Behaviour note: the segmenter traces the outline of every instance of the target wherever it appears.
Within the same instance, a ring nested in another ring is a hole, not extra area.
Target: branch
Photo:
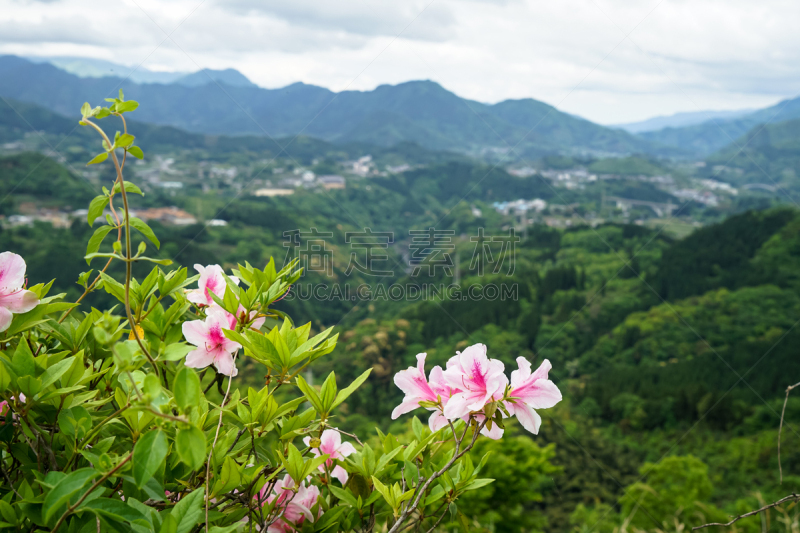
[[[209,520],[208,516],[209,506],[209,480],[211,463],[214,447],[216,446],[220,430],[223,420],[224,409],[230,390],[233,376],[231,375],[229,378],[227,389],[220,407],[220,412],[218,424],[215,433],[215,437],[212,446],[211,451],[208,456],[207,466],[205,480],[206,491],[205,498],[205,527],[206,533],[209,533]],[[235,362],[238,355],[238,351],[234,354],[233,361],[233,368],[235,368]]]
[[[332,429],[338,432],[343,435],[348,436],[354,439],[359,445],[363,447],[364,446],[363,444],[355,434],[345,432],[336,428],[331,427],[327,429]]]
[[[779,472],[780,482],[782,485],[782,476],[781,453],[781,441],[782,427],[784,422],[784,418],[786,406],[788,402],[789,393],[793,389],[800,386],[800,382],[788,387],[787,386],[785,399],[782,410],[781,415],[779,428],[778,441],[778,456]]]
[[[455,439],[455,449],[452,458],[446,463],[444,467],[430,476],[422,486],[418,486],[418,490],[412,505],[410,505],[403,511],[394,525],[387,533],[398,533],[409,515],[416,510],[422,498],[432,482],[436,480],[451,468],[453,464],[473,447],[476,441],[478,436],[488,420],[486,417],[481,424],[474,428],[473,436],[470,443],[461,451],[460,447],[466,434],[466,430],[471,426],[468,422],[464,433],[460,440],[456,436],[455,429],[451,421],[449,423]]]
[[[132,458],[133,452],[131,451],[118,465],[104,475],[90,487],[88,491],[74,504],[70,506],[60,518],[51,532],[56,533],[56,532],[67,517],[70,514],[81,505],[86,498],[98,487],[110,477]]]
[[[710,523],[692,528],[693,531],[713,526],[719,526],[726,527],[730,526],[739,520],[747,517],[752,516],[769,509],[778,506],[787,501],[800,499],[800,495],[793,493],[792,494],[772,503],[762,507],[759,509],[737,516],[727,523]]]

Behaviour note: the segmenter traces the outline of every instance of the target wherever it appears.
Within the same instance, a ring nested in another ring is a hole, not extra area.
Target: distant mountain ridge
[[[736,118],[713,118],[702,123],[681,127],[669,127],[655,131],[642,132],[637,136],[658,144],[671,146],[702,157],[709,155],[733,143],[737,143],[739,138],[749,133],[754,128],[767,124],[777,123],[800,118],[800,97],[784,100],[772,106],[752,112]]]
[[[335,93],[325,88],[299,83],[276,89],[259,88],[236,71],[217,76],[217,83],[200,83],[207,73],[199,72],[169,84],[142,84],[116,77],[82,78],[48,64],[39,64],[14,56],[1,56],[0,61],[0,95],[30,102],[47,102],[53,111],[74,117],[82,102],[99,103],[122,87],[128,97],[143,102],[137,118],[148,123],[173,126],[197,133],[233,135],[255,134],[282,137],[301,134],[336,143],[359,142],[388,146],[401,142],[415,142],[428,149],[457,151],[475,154],[505,152],[516,146],[515,152],[531,158],[554,153],[609,155],[644,153],[662,155],[680,155],[680,150],[669,148],[620,130],[604,127],[559,111],[551,106],[533,99],[509,100],[492,105],[463,99],[432,81],[413,81],[392,86],[382,85],[371,91],[346,91]]]
[[[61,57],[27,57],[28,60],[34,63],[47,63],[55,66],[60,69],[80,77],[98,78],[105,77],[113,77],[128,78],[137,83],[172,83],[189,74],[185,72],[166,72],[150,70],[143,66],[133,67],[99,59],[82,57],[63,56]]]
[[[746,109],[742,110],[734,110],[718,111],[710,110],[690,112],[680,112],[669,115],[656,116],[645,120],[631,123],[617,124],[611,126],[616,127],[635,134],[645,132],[654,131],[670,127],[675,128],[689,126],[706,122],[710,120],[717,119],[727,120],[737,118],[751,113],[755,111],[754,109]]]

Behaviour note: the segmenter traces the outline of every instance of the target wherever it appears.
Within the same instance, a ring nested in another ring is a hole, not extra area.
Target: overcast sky
[[[277,88],[300,80],[337,90],[369,90],[381,84],[428,78],[463,97],[491,103],[510,98],[532,97],[602,124],[622,123],[680,111],[762,107],[800,93],[800,0],[782,0],[249,0],[121,0],[106,2],[83,0],[0,0],[0,54],[86,56],[157,70],[193,71],[203,68],[236,68],[262,87]]]

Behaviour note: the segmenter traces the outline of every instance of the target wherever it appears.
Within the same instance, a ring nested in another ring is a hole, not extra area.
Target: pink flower
[[[39,300],[35,293],[24,289],[26,265],[22,257],[7,251],[0,254],[0,332],[5,331],[10,326],[14,314],[29,312],[39,304]]]
[[[318,501],[320,494],[318,487],[313,485],[307,486],[301,484],[294,494],[295,483],[290,476],[286,475],[283,479],[277,482],[271,494],[265,495],[267,484],[262,488],[260,494],[262,502],[266,498],[267,504],[276,501],[276,511],[280,517],[268,527],[268,533],[288,533],[300,527],[306,519],[313,522],[316,518],[311,510]]]
[[[246,312],[245,308],[240,304],[237,310],[236,317],[230,318],[235,322],[240,319],[243,321],[247,320],[252,322],[250,325],[250,329],[258,331],[262,327],[266,320],[266,316],[258,316],[256,310],[250,312],[249,316],[245,316]],[[209,310],[222,312],[230,316],[230,314],[214,302],[214,303],[209,306]]]
[[[187,299],[191,302],[205,306],[210,306],[215,303],[211,296],[211,292],[220,298],[223,298],[226,287],[226,282],[223,276],[223,269],[218,265],[209,265],[204,267],[199,264],[195,264],[194,268],[200,273],[200,277],[198,281],[198,289],[195,289],[187,291]],[[238,278],[231,276],[230,278],[234,284],[239,285]]]
[[[477,344],[467,348],[450,359],[443,374],[444,380],[452,387],[461,390],[451,396],[444,409],[444,415],[447,419],[452,420],[467,416],[471,413],[482,411],[487,403],[502,399],[508,380],[504,373],[504,366],[501,361],[488,358],[486,354],[486,346],[482,344]]]
[[[187,341],[198,348],[187,354],[185,365],[192,368],[204,368],[213,364],[219,373],[229,376],[236,376],[238,372],[234,363],[233,354],[241,348],[240,344],[225,337],[222,329],[236,329],[236,318],[218,307],[208,309],[206,319],[185,322],[182,327],[183,334]]]
[[[537,434],[541,423],[541,417],[533,410],[553,407],[563,398],[556,385],[548,379],[548,373],[552,366],[546,358],[535,372],[531,374],[531,363],[523,357],[517,357],[519,368],[511,373],[511,388],[508,401],[504,402],[507,409],[511,415],[515,415],[523,427],[532,433]]]
[[[481,434],[493,440],[498,440],[502,437],[504,433],[504,429],[493,423],[491,429],[487,426],[484,426],[481,430]],[[482,424],[485,419],[485,415],[479,413],[474,415],[475,419],[479,425]],[[468,417],[464,417],[466,423],[467,419],[468,421]]]
[[[438,403],[440,399],[445,406],[455,391],[446,383],[440,366],[435,366],[430,372],[430,381],[426,378],[424,367],[427,353],[419,353],[417,357],[418,365],[399,372],[394,376],[394,382],[405,394],[404,401],[393,410],[391,417],[396,420],[401,415],[412,411],[420,406],[422,401]],[[429,426],[433,432],[447,425],[447,420],[438,408],[428,407],[426,408],[434,411],[429,420]]]
[[[339,465],[333,466],[336,459],[342,459],[357,451],[350,442],[342,442],[340,433],[332,429],[324,430],[320,439],[321,443],[318,449],[317,448],[311,449],[315,456],[324,455],[329,456],[324,465],[319,466],[320,471],[325,472],[325,466],[329,468],[334,467],[331,471],[331,475],[339,480],[342,485],[346,483],[348,478],[348,474],[345,469]],[[308,446],[310,445],[311,437],[305,437],[302,441]]]

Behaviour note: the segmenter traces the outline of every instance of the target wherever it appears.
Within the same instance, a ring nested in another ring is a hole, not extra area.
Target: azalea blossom
[[[511,389],[508,394],[509,398],[504,404],[510,414],[517,417],[523,427],[532,433],[537,434],[541,423],[541,417],[533,410],[553,407],[563,398],[556,385],[547,377],[552,365],[546,358],[536,371],[531,374],[531,363],[523,357],[517,357],[519,368],[511,373]]]
[[[319,488],[313,485],[308,486],[301,484],[294,493],[295,484],[293,479],[287,474],[284,478],[276,483],[271,494],[267,495],[266,490],[269,484],[265,485],[261,490],[260,495],[261,500],[270,503],[277,501],[276,508],[279,518],[267,528],[268,533],[288,533],[300,527],[305,520],[314,521],[316,518],[311,510],[318,501],[320,494]]]
[[[325,472],[327,466],[328,470],[332,467],[331,475],[339,480],[342,485],[346,483],[348,478],[348,474],[345,469],[339,465],[333,466],[336,459],[342,459],[357,451],[350,442],[342,442],[340,433],[333,429],[324,430],[320,438],[320,444],[318,448],[312,448],[312,452],[315,456],[324,455],[329,456],[324,465],[318,467],[320,471]],[[306,445],[310,447],[311,437],[307,436],[302,440]]]
[[[232,317],[233,323],[235,324],[237,320],[241,319],[243,321],[253,321],[250,325],[250,329],[258,331],[262,327],[266,320],[266,316],[263,315],[259,316],[257,310],[251,311],[249,315],[246,315],[246,309],[240,304],[237,310],[235,317],[226,311],[215,302],[209,306],[209,310],[206,312],[217,312],[217,311],[225,313]]]
[[[202,306],[212,306],[215,302],[210,293],[215,294],[218,298],[223,298],[226,287],[226,281],[223,275],[223,269],[217,264],[205,266],[195,263],[194,268],[200,273],[200,277],[198,281],[198,289],[194,289],[187,291],[186,296],[189,301]],[[231,275],[229,278],[234,284],[239,285],[239,279]]]
[[[0,332],[5,331],[10,326],[14,314],[29,312],[39,304],[39,300],[35,293],[24,289],[25,281],[26,264],[22,257],[7,251],[0,254]]]
[[[444,408],[444,416],[449,420],[465,417],[474,412],[482,411],[487,404],[496,401],[502,400],[508,380],[504,373],[504,366],[501,361],[488,358],[486,354],[487,350],[485,344],[476,344],[467,348],[463,352],[459,352],[447,362],[447,368],[443,373],[444,380],[451,387],[460,390],[452,395]]]
[[[417,357],[417,367],[410,367],[397,373],[394,378],[394,382],[405,394],[405,398],[393,411],[391,417],[396,420],[401,415],[412,411],[420,406],[420,402],[429,402],[447,404],[452,394],[460,391],[449,386],[443,376],[443,372],[441,366],[435,366],[430,372],[430,381],[426,378],[424,366],[427,353],[419,353]],[[425,407],[434,412],[429,419],[429,426],[432,431],[436,431],[447,425],[447,420],[442,414],[441,409],[434,407]]]
[[[233,355],[241,348],[240,344],[227,338],[221,329],[236,329],[236,318],[218,307],[209,309],[205,320],[186,321],[182,326],[183,335],[189,343],[197,347],[187,355],[185,365],[192,368],[204,368],[213,364],[219,373],[229,376],[235,376],[239,373],[235,366]]]

